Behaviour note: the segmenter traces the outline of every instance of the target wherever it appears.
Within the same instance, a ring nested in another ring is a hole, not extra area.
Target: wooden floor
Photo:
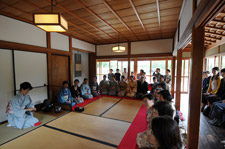
[[[225,140],[225,129],[210,125],[208,122],[210,120],[209,118],[205,116],[201,113],[200,128],[199,148],[200,149],[225,149],[224,145],[220,142],[224,140]],[[188,114],[188,94],[182,94],[181,97],[181,110],[185,118],[184,125],[187,130]]]

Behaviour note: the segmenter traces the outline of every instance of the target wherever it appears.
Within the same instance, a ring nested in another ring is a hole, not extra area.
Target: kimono
[[[74,106],[75,104],[75,102],[74,102],[72,97],[71,94],[70,90],[67,88],[62,88],[59,93],[58,98],[58,102],[60,103],[71,104],[71,106]],[[66,101],[71,101],[71,103],[67,103]]]
[[[91,91],[92,95],[95,97],[99,96],[98,90],[99,92],[99,86],[97,82],[93,82],[93,80],[91,84],[90,83]]]
[[[88,84],[82,84],[81,89],[81,94],[84,99],[89,99],[93,98],[93,94],[92,96],[90,88]]]
[[[160,82],[160,75],[162,74],[154,72],[153,75],[155,78],[156,76],[157,82]]]
[[[109,82],[106,80],[102,80],[100,83],[100,91],[101,95],[107,95],[108,93]]]
[[[71,92],[72,97],[74,98],[74,102],[76,102],[78,104],[85,102],[84,101],[82,97],[80,97],[81,95],[80,87],[78,85],[76,89],[75,88],[73,85],[70,90]]]
[[[126,96],[129,97],[135,97],[136,95],[137,89],[137,85],[136,81],[132,80],[134,81],[129,81],[127,85],[127,92]]]
[[[116,81],[110,81],[108,91],[108,95],[112,96],[116,96],[117,94],[117,85],[118,85]]]
[[[26,109],[31,108],[35,107],[34,106],[30,97],[28,94],[24,95],[23,95],[20,93],[19,93],[9,102],[8,111],[8,121],[9,125],[10,125],[16,128],[20,129],[24,129],[29,127],[33,127],[36,122],[37,124],[38,120],[38,119],[34,117],[32,112],[28,111],[26,113]]]
[[[169,85],[171,85],[172,78],[171,75],[165,75],[165,82]]]
[[[111,81],[112,80],[112,76],[114,76],[114,74],[112,73],[108,73],[108,80]]]
[[[118,89],[117,87],[118,92],[118,96],[123,97],[126,95],[127,83],[124,81],[120,81],[118,85]]]

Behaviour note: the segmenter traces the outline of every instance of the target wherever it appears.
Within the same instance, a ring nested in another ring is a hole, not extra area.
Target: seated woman
[[[129,97],[134,98],[132,97],[136,97],[137,88],[137,84],[136,81],[135,81],[133,76],[130,76],[130,79],[127,85],[127,92],[126,96]]]
[[[74,102],[76,102],[78,104],[85,102],[84,101],[82,97],[80,97],[81,95],[81,91],[79,85],[78,87],[79,83],[79,80],[77,79],[75,80],[74,81],[74,86],[72,86],[70,90],[71,92],[72,97],[74,98]]]
[[[182,144],[180,132],[179,128],[176,122],[171,117],[167,116],[159,116],[161,117],[154,118],[152,121],[152,130],[151,130],[147,132],[149,139],[149,144],[153,145],[154,146],[158,146],[159,148],[166,149],[180,149],[182,148]]]
[[[113,74],[112,79],[109,83],[108,94],[108,95],[112,96],[116,96],[117,94],[117,86],[118,84],[116,80],[115,81],[115,77]]]
[[[152,120],[157,117],[161,116],[165,116],[166,115],[172,118],[174,112],[169,102],[165,101],[157,101],[152,107],[152,103],[151,102],[147,102],[150,103],[150,109],[147,117],[148,125],[147,130],[138,134],[137,139],[137,144],[139,147],[140,148],[150,148],[159,147],[151,144],[150,143],[148,139],[147,140],[148,133],[152,128]]]
[[[126,94],[127,84],[125,80],[125,77],[123,76],[122,75],[121,80],[118,85],[118,96],[120,97],[124,97]]]
[[[93,76],[91,84],[90,83],[91,91],[92,95],[95,97],[99,96],[99,86],[97,80],[97,76]]]
[[[212,71],[213,75],[210,80],[209,85],[207,92],[202,95],[202,106],[201,110],[202,112],[207,104],[207,98],[211,95],[212,95],[216,94],[219,89],[221,81],[220,72],[219,74],[219,69],[218,67],[214,67],[213,69],[212,67]]]
[[[106,74],[105,76],[104,74],[103,79],[100,83],[100,94],[103,95],[107,95],[108,93],[108,89],[109,83],[106,79]]]
[[[148,84],[145,80],[145,77],[143,76],[141,76],[140,80],[137,81],[137,98],[142,99],[145,94],[147,94],[148,90]]]
[[[58,102],[61,103],[71,104],[71,106],[74,106],[75,105],[75,101],[74,103],[72,96],[71,97],[71,93],[69,89],[69,82],[68,81],[64,81],[63,84],[63,86],[59,93],[58,98]]]
[[[93,94],[92,96],[90,88],[88,84],[88,79],[86,78],[84,78],[84,81],[81,87],[81,94],[84,99],[89,99],[93,98]]]
[[[21,84],[20,85],[20,92],[10,101],[6,112],[7,112],[8,116],[8,127],[11,126],[20,129],[24,129],[29,127],[33,127],[38,121],[38,119],[34,117],[32,112],[36,111],[36,109],[29,95],[28,94],[31,89],[32,91],[32,87],[30,83],[29,82],[25,82]]]

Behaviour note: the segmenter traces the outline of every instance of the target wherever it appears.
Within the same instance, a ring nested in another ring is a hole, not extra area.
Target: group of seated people
[[[212,76],[211,76],[209,71],[207,71],[203,72],[203,77],[204,77],[203,81],[202,90],[202,106],[201,110],[205,115],[209,116],[212,120],[209,121],[210,124],[217,126],[221,126],[225,121],[225,68],[224,68],[220,71],[221,70],[217,67],[213,67],[215,68],[212,68]]]

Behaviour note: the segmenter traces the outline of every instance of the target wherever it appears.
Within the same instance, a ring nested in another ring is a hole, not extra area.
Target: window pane
[[[215,66],[218,67],[218,60],[219,60],[218,56],[216,56],[215,61]]]
[[[109,62],[102,62],[102,74],[108,74],[109,72]]]
[[[113,73],[115,73],[117,68],[117,61],[110,61],[110,69],[113,69]]]
[[[188,87],[189,89],[188,82],[189,81],[188,77],[185,77],[184,80],[184,92],[188,92]]]
[[[211,71],[214,66],[214,58],[209,58],[209,64],[208,62],[209,68],[208,66],[209,70],[207,71],[210,71],[211,73]]]
[[[118,69],[120,70],[120,74],[122,71],[122,62],[120,61],[118,61]]]
[[[165,75],[165,71],[166,67],[165,69],[166,65],[165,67],[166,63],[165,62],[167,61],[163,60],[161,61],[152,61],[152,73],[155,72],[156,68],[160,68],[160,73],[163,75]]]
[[[222,68],[225,68],[225,56],[222,56]]]
[[[130,72],[134,72],[134,61],[130,61]]]
[[[170,69],[172,69],[171,66],[172,61],[170,60],[168,60],[168,69],[172,70]]]
[[[182,71],[181,76],[183,76],[184,72],[184,60],[182,60]]]
[[[149,60],[147,61],[137,61],[138,73],[139,73],[142,68],[146,73],[146,75],[150,75],[150,61]]]
[[[185,69],[184,76],[188,76],[189,63],[189,60],[185,60]]]
[[[99,74],[99,62],[97,62],[97,74]]]

